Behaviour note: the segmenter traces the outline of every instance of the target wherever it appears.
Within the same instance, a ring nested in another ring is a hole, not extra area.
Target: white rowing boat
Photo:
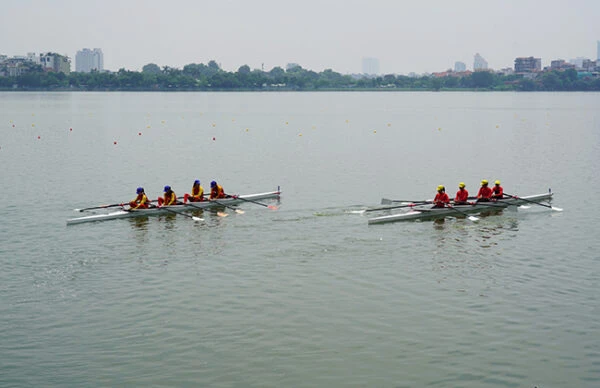
[[[272,199],[280,199],[280,190],[255,194],[241,195],[229,198],[219,199],[215,201],[192,202],[182,205],[177,205],[169,206],[164,208],[158,207],[146,209],[141,209],[131,210],[123,209],[101,214],[96,214],[82,217],[67,219],[67,225],[124,218],[139,217],[171,213],[178,212],[198,210],[213,208],[226,207],[246,202],[254,202],[259,200]]]
[[[510,206],[518,206],[533,202],[540,204],[545,201],[550,201],[552,197],[553,193],[549,192],[547,193],[521,197],[512,197],[492,202],[484,202],[462,205],[455,205],[451,207],[441,208],[432,208],[431,205],[424,205],[412,207],[406,212],[370,218],[367,224],[379,224],[392,222],[437,219],[448,217],[464,217],[464,213],[494,212],[500,211]]]

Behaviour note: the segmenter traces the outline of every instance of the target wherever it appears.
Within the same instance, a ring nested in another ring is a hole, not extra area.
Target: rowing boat
[[[454,205],[453,207],[439,208],[426,208],[427,205],[411,207],[409,211],[400,213],[370,218],[367,224],[379,224],[392,222],[437,219],[448,217],[460,217],[467,213],[489,212],[500,211],[509,206],[517,206],[533,202],[538,203],[551,200],[553,193],[549,192],[547,193],[521,197],[513,197],[491,202],[484,202],[462,205]]]
[[[67,225],[124,218],[139,217],[172,213],[173,211],[177,212],[199,210],[213,208],[225,207],[242,203],[268,199],[279,199],[281,192],[279,190],[275,191],[254,194],[242,195],[229,198],[218,199],[218,202],[211,201],[193,202],[182,205],[176,205],[168,206],[167,209],[159,207],[144,209],[140,209],[130,210],[122,209],[108,213],[98,214],[69,219],[67,221]]]

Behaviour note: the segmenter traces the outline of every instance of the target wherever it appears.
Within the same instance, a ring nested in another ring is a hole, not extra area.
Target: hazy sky
[[[75,53],[82,48],[101,48],[104,54],[105,68],[139,70],[148,63],[181,68],[188,63],[206,63],[213,59],[226,70],[234,71],[244,64],[267,70],[293,62],[317,72],[329,68],[342,73],[359,73],[363,56],[379,58],[381,72],[402,74],[444,71],[460,60],[472,70],[474,53],[480,53],[492,68],[514,67],[514,57],[533,56],[542,58],[542,66],[548,66],[551,59],[596,58],[597,42],[600,38],[600,0],[496,0],[411,1],[391,0],[210,0],[119,0],[1,0],[0,5],[0,53],[11,56],[52,51],[70,56],[75,69]]]

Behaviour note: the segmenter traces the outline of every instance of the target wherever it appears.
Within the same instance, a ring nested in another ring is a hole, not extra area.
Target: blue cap
[[[164,187],[164,192],[167,192],[171,190],[171,187],[167,185],[167,186]]]
[[[194,185],[198,184],[199,185],[200,184],[200,180],[195,180],[194,183]]]
[[[139,194],[144,192],[144,191],[143,187],[138,187],[136,191],[138,195]]]
[[[210,185],[212,186],[210,187],[213,187],[217,185],[217,182],[213,180]]]

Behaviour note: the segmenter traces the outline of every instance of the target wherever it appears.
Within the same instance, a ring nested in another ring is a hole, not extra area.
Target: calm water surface
[[[0,211],[0,386],[178,386],[255,387],[371,386],[392,387],[596,387],[600,385],[600,235],[598,202],[594,191],[600,178],[600,93],[0,93],[0,181],[5,197]],[[554,191],[553,205],[566,209],[561,214],[539,206],[482,218],[477,224],[466,219],[367,226],[367,217],[353,211],[378,204],[382,197],[415,200],[433,198],[436,186],[443,183],[452,195],[461,180],[473,194],[482,178],[502,180],[506,192],[519,196]],[[229,193],[252,193],[282,189],[279,211],[244,203],[245,214],[204,212],[202,224],[176,215],[65,226],[66,219],[81,215],[72,209],[131,200],[140,185],[154,199],[170,184],[179,196],[190,191],[193,180],[218,180]]]

